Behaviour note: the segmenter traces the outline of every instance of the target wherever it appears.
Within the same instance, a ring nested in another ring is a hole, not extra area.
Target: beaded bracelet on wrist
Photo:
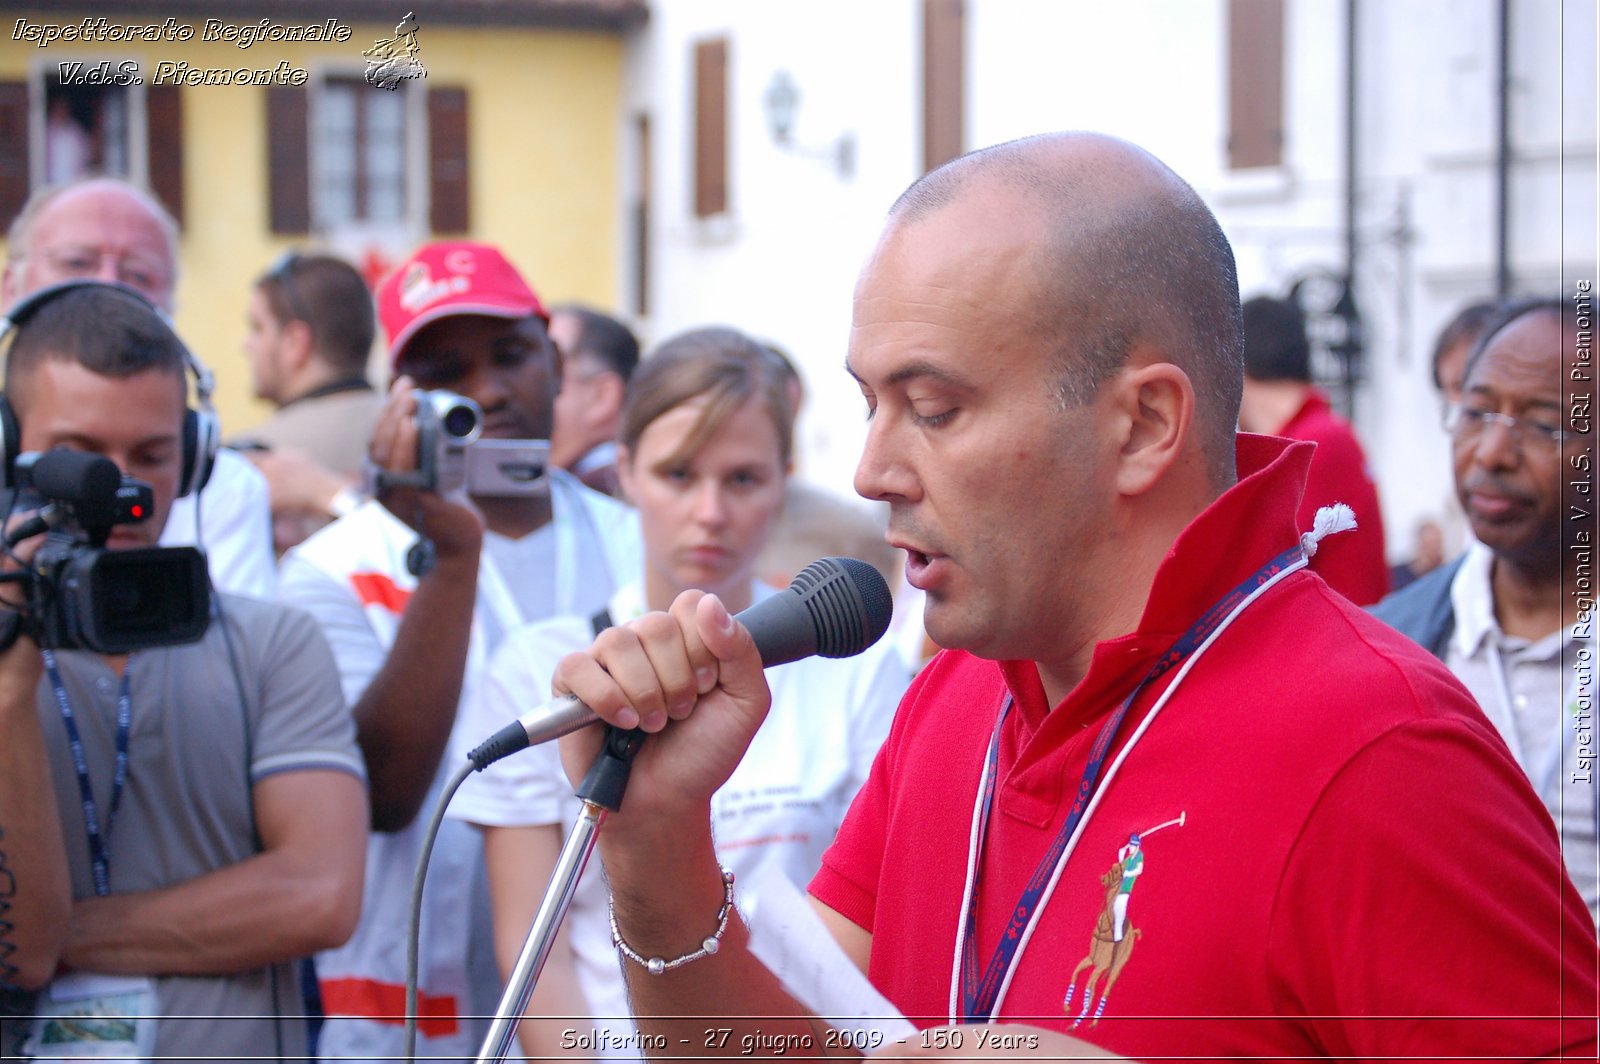
[[[714,933],[703,940],[699,949],[670,960],[657,957],[646,958],[624,941],[620,933],[613,908],[608,897],[608,916],[613,943],[623,956],[646,969],[652,975],[660,975],[696,960],[715,954],[726,931],[730,914],[733,908],[733,895],[734,873],[726,867],[721,867],[721,874],[724,887],[724,898],[717,916],[717,926]]]

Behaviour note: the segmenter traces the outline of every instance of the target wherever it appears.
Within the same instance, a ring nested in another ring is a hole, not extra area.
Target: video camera
[[[464,489],[468,494],[493,497],[538,496],[548,494],[549,441],[528,439],[481,439],[483,412],[474,400],[445,390],[425,390],[416,392],[417,408],[415,417],[418,439],[417,467],[414,472],[399,473],[370,469],[376,488],[411,487],[442,494]]]
[[[106,550],[104,545],[114,526],[146,520],[154,509],[151,485],[122,475],[113,461],[92,453],[61,450],[21,454],[15,462],[18,496],[12,510],[42,506],[36,514],[5,535],[6,550],[42,532],[46,537],[26,567],[0,576],[0,581],[22,583],[28,596],[19,621],[43,648],[90,650],[110,654],[196,642],[203,636],[210,619],[210,584],[205,556],[193,547]]]

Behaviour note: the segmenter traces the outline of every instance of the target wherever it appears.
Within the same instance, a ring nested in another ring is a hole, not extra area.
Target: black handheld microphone
[[[800,572],[787,589],[735,615],[751,633],[765,668],[817,654],[833,658],[853,657],[874,644],[886,632],[892,613],[892,598],[883,577],[874,567],[855,558],[830,558],[816,560]],[[509,754],[600,722],[598,715],[571,694],[556,697],[502,729],[467,755],[479,771]]]

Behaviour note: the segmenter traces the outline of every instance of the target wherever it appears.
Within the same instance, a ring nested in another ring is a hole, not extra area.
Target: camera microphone
[[[99,503],[115,494],[122,481],[121,472],[115,463],[102,455],[84,451],[53,450],[44,452],[30,452],[18,456],[16,466],[20,479],[42,496],[76,505]]]
[[[55,527],[70,515],[88,531],[91,542],[100,545],[114,525],[141,522],[153,513],[153,491],[149,484],[124,476],[113,460],[92,452],[59,449],[42,452],[28,452],[18,456],[16,464],[18,483],[47,502],[41,511],[5,536],[7,547]]]
[[[788,588],[740,612],[735,618],[751,632],[765,668],[816,655],[834,658],[855,656],[875,644],[887,629],[893,611],[892,597],[881,574],[870,564],[853,558],[820,558],[799,573]],[[510,754],[601,721],[594,711],[570,694],[556,697],[500,730],[467,755],[479,771]]]
[[[40,509],[4,535],[8,547],[45,532],[45,537],[24,567],[1,575],[0,580],[24,583],[27,590],[24,625],[41,647],[119,654],[148,647],[177,645],[201,639],[209,623],[211,599],[205,555],[193,547],[105,549],[112,527],[149,518],[154,500],[152,485],[123,475],[117,464],[102,455],[83,451],[53,450],[20,454],[16,461],[17,497]],[[0,646],[9,633],[0,633]]]
[[[6,533],[4,543],[7,548],[56,527],[74,513],[86,524],[110,526],[107,501],[114,497],[122,481],[120,469],[109,459],[96,453],[58,449],[44,452],[28,452],[18,456],[15,464],[18,485],[47,501],[39,511]]]

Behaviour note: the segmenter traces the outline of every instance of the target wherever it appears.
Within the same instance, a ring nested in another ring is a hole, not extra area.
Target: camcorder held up
[[[36,513],[5,534],[6,550],[42,532],[44,540],[25,567],[0,575],[0,581],[22,584],[27,604],[0,628],[0,646],[10,646],[21,628],[45,648],[91,650],[108,655],[195,642],[202,637],[210,621],[210,584],[205,556],[194,547],[107,550],[104,546],[113,526],[147,520],[154,508],[151,485],[123,475],[113,461],[92,453],[59,450],[21,454],[16,461],[17,496],[11,510],[19,512],[38,507]]]
[[[549,441],[531,439],[481,439],[484,418],[481,408],[470,398],[444,390],[422,390],[415,393],[417,442],[416,470],[398,473],[367,464],[367,493],[375,496],[389,488],[407,487],[445,495],[463,490],[470,495],[489,497],[518,497],[547,496],[550,490],[548,475]],[[407,570],[419,578],[432,569],[435,559],[434,544],[424,533],[406,554]]]
[[[417,469],[412,472],[400,473],[369,469],[376,491],[391,487],[410,487],[442,494],[465,490],[468,494],[490,497],[540,496],[548,494],[549,441],[529,439],[482,439],[483,412],[474,400],[445,390],[416,391],[417,408],[415,417],[418,439]]]

